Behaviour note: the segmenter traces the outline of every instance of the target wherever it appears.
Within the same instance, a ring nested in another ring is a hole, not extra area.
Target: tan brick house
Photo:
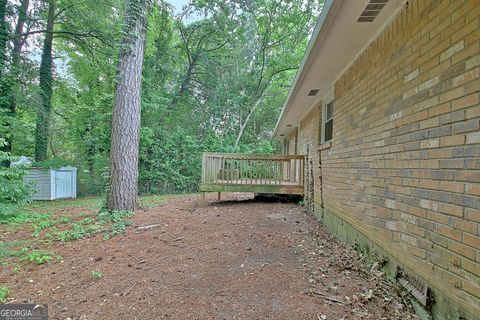
[[[327,0],[275,130],[275,138],[281,141],[284,153],[305,155],[305,202],[326,226],[350,244],[355,244],[384,264],[388,273],[415,296],[416,306],[430,311],[436,319],[480,319],[480,4],[480,0]]]

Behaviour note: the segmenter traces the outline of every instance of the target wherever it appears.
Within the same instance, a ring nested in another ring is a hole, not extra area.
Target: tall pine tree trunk
[[[132,210],[138,208],[138,168],[141,104],[141,86],[146,26],[147,0],[126,0],[125,24],[120,48],[116,90],[112,118],[112,127],[110,161],[110,180],[107,206],[109,210]]]
[[[35,161],[43,161],[47,159],[49,129],[51,108],[52,90],[53,75],[52,74],[52,65],[53,59],[52,55],[53,45],[53,33],[56,5],[56,0],[50,0],[48,12],[47,25],[43,47],[42,57],[41,57],[39,82],[41,102],[38,109],[37,114],[35,138]]]

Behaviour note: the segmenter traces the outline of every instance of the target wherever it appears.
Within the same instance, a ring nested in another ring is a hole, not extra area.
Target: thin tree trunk
[[[53,59],[52,55],[53,45],[53,33],[56,5],[56,0],[50,0],[49,5],[47,23],[47,27],[44,40],[43,49],[40,66],[40,79],[39,84],[40,90],[41,104],[38,109],[37,116],[35,138],[35,161],[43,161],[47,159],[48,141],[50,119],[52,92],[52,84],[53,80],[52,71]]]
[[[6,47],[8,39],[8,25],[6,19],[6,14],[7,0],[0,0],[0,76],[2,76],[4,72],[4,70],[6,59]]]
[[[260,104],[262,97],[261,97],[257,99],[247,115],[244,122],[241,125],[234,145],[235,149],[238,145],[249,122],[251,118],[251,117],[256,110]]]
[[[14,114],[16,111],[16,86],[20,72],[20,65],[21,51],[24,43],[24,39],[21,35],[23,34],[24,26],[27,19],[27,11],[29,4],[29,0],[22,0],[19,7],[17,24],[16,25],[13,40],[12,62],[11,67],[11,75],[14,82],[10,96],[10,103],[9,107],[11,112]]]
[[[196,54],[192,59],[191,63],[189,63],[186,73],[182,81],[180,88],[178,92],[173,98],[170,106],[170,110],[174,110],[172,111],[175,112],[176,107],[179,101],[183,96],[187,90],[191,80],[192,74],[196,66],[198,57]]]
[[[110,180],[107,206],[109,210],[132,210],[138,208],[138,165],[140,122],[141,110],[140,106],[141,98],[141,84],[146,24],[147,0],[126,0],[125,26],[120,49],[115,100],[112,116],[112,129],[110,159]]]
[[[6,80],[4,75],[5,71],[6,58],[6,54],[8,35],[8,27],[6,19],[6,10],[7,0],[0,0],[0,108],[5,108],[7,95],[5,95],[5,89],[8,84]],[[6,145],[2,142],[0,145],[0,150],[6,152],[10,152],[10,145],[8,136],[7,134],[6,141]],[[0,162],[0,166],[9,167],[10,163],[8,160]],[[7,119],[6,124],[7,126],[9,122]]]

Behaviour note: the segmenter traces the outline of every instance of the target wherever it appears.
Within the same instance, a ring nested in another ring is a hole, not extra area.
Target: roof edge
[[[309,43],[303,57],[302,61],[291,86],[285,102],[282,108],[282,110],[276,124],[273,136],[274,139],[276,137],[278,128],[280,123],[281,122],[288,105],[291,98],[297,89],[297,85],[303,80],[305,67],[309,59],[314,46],[317,42],[320,31],[324,29],[326,19],[330,12],[334,2],[343,2],[343,0],[326,0],[320,14],[311,38],[310,37]]]

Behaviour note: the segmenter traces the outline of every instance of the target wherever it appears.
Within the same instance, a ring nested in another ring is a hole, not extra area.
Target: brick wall
[[[342,219],[400,262],[401,266],[429,285],[433,289],[438,301],[445,299],[441,314],[450,319],[458,319],[462,314],[467,320],[480,313],[480,106],[480,4],[478,0],[455,1],[424,0],[410,2],[371,44],[339,79],[335,85],[334,137],[330,148],[320,147],[318,153],[321,159],[322,190],[325,210]],[[304,154],[306,144],[318,142],[319,111],[311,110],[318,113],[315,121],[308,117],[300,123],[299,148]],[[316,205],[320,204],[320,190],[316,184]]]

